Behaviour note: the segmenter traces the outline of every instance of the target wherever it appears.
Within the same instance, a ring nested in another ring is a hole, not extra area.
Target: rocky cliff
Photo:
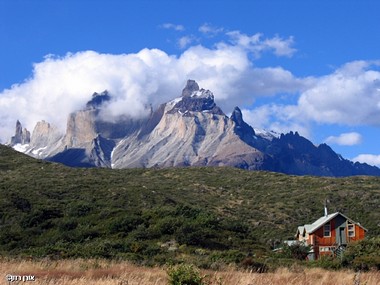
[[[180,97],[161,105],[146,118],[136,120],[126,115],[113,122],[106,121],[99,115],[102,109],[113,97],[107,92],[95,93],[83,109],[73,113],[68,118],[66,131],[62,133],[48,123],[43,121],[37,124],[31,136],[17,121],[15,135],[11,140],[11,145],[24,145],[23,152],[36,157],[63,163],[70,166],[126,168],[135,167],[173,167],[196,166],[230,166],[253,170],[267,170],[299,175],[340,176],[361,175],[380,175],[380,169],[369,165],[351,162],[338,155],[328,146],[324,144],[316,146],[296,132],[279,135],[267,132],[257,131],[245,122],[240,109],[236,107],[229,118],[216,104],[213,93],[209,90],[201,89],[195,81],[189,79]]]
[[[21,144],[22,145],[29,144],[30,142],[30,132],[25,128],[23,129],[21,124],[18,120],[16,123],[16,127],[15,134],[16,135],[12,136],[10,144],[13,145]]]

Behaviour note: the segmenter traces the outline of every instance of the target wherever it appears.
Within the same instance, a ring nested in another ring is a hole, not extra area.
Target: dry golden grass
[[[157,268],[139,267],[126,262],[121,262],[101,260],[86,260],[78,259],[76,260],[62,260],[58,261],[44,260],[39,261],[27,260],[0,260],[0,275],[2,279],[0,284],[7,284],[6,277],[7,274],[18,275],[35,275],[36,282],[14,282],[9,284],[24,284],[65,285],[82,285],[86,284],[101,285],[167,285],[167,276],[164,268]],[[323,285],[344,285],[353,284],[380,285],[380,272],[363,272],[359,274],[351,271],[328,271],[321,269],[301,269],[303,268],[292,269],[282,268],[273,273],[268,273],[262,274],[232,270],[228,270],[216,272],[210,271],[204,271],[212,285],[304,285],[310,284]]]

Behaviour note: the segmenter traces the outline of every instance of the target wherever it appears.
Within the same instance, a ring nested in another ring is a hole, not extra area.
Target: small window
[[[320,252],[334,252],[335,248],[336,247],[332,247],[326,246],[324,247],[319,247]]]
[[[347,226],[348,234],[349,237],[355,237],[355,225],[353,223],[347,222]]]
[[[331,235],[331,228],[330,223],[326,224],[324,226],[324,237],[330,237]]]

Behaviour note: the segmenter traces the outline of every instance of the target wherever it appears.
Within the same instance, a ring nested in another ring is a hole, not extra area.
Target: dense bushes
[[[329,270],[337,270],[343,268],[343,265],[341,259],[336,257],[330,256],[322,256],[317,260],[307,262],[307,265],[310,267],[314,267],[323,268]]]
[[[296,242],[298,243],[290,244],[292,245],[285,244],[283,245],[282,250],[282,255],[286,258],[293,258],[299,260],[305,260],[309,253],[311,248],[310,247],[302,243]]]
[[[380,237],[373,237],[375,238],[365,239],[361,241],[349,244],[343,256],[342,265],[348,267],[358,270],[364,270],[375,269],[380,270]]]
[[[167,271],[168,277],[168,284],[171,285],[206,285],[205,280],[205,276],[202,276],[200,272],[197,268],[192,265],[182,264],[179,265],[170,267]]]
[[[337,270],[347,268],[355,270],[380,270],[380,237],[372,237],[357,242],[349,243],[345,250],[342,250],[338,256],[320,256],[318,260],[309,261],[305,259],[309,252],[310,247],[306,246],[301,243],[296,243],[290,246],[285,244],[277,251],[272,253],[271,258],[266,259],[266,265],[272,270],[279,267],[288,267],[297,266],[316,267],[331,270]]]
[[[33,159],[0,146],[0,256],[18,256],[91,257],[117,258],[152,264],[163,264],[170,260],[174,263],[189,262],[203,268],[217,267],[232,263],[240,265],[248,255],[254,259],[243,264],[258,262],[265,264],[271,252],[267,240],[280,240],[293,234],[296,226],[320,216],[320,205],[314,201],[323,201],[327,195],[335,206],[345,210],[348,216],[356,217],[367,227],[372,235],[380,234],[380,229],[377,225],[380,217],[379,207],[380,178],[370,177],[355,177],[338,179],[288,176],[274,173],[249,171],[227,168],[128,169],[120,170],[98,169],[74,169]],[[344,261],[347,266],[355,267],[359,264],[370,264],[369,267],[376,267],[377,261],[376,256],[348,256]],[[272,258],[274,264],[288,264],[290,257],[280,259]],[[301,209],[302,205],[310,206]],[[363,198],[358,202],[358,196]]]
[[[192,255],[201,249],[206,250],[201,262],[203,267],[209,267],[218,255],[222,262],[238,264],[252,248],[252,242],[245,242],[244,236],[250,234],[250,229],[244,224],[238,221],[216,216],[209,211],[183,204],[145,209],[136,209],[132,208],[127,211],[115,211],[111,214],[107,214],[106,218],[101,218],[107,207],[97,210],[96,204],[91,205],[86,202],[73,201],[72,204],[43,209],[34,206],[29,213],[24,213],[22,218],[8,230],[0,232],[0,247],[2,252],[18,255],[30,255],[39,257],[52,256],[59,258],[78,257],[88,258],[92,257],[105,258],[123,258],[151,263],[155,261],[162,264],[171,259],[175,262],[180,262],[183,254]],[[175,241],[175,246],[164,246],[167,241]],[[107,211],[112,213],[112,208]]]
[[[29,256],[63,258],[79,257],[88,258],[120,258],[146,264],[165,264],[170,260],[174,263],[179,263],[185,260],[190,261],[204,268],[218,268],[223,264],[235,264],[241,267],[260,272],[264,272],[285,263],[280,260],[286,260],[285,264],[305,260],[310,248],[302,244],[284,245],[280,254],[273,255],[272,259],[268,259],[269,251],[265,252],[265,248],[255,247],[255,241],[252,229],[243,222],[225,217],[218,217],[210,211],[182,204],[146,209],[131,209],[127,212],[105,208],[98,211],[96,205],[75,202],[65,210],[58,206],[42,209],[34,206],[29,212],[25,212],[26,206],[19,207],[23,214],[23,218],[14,222],[14,226],[5,226],[0,234],[0,247],[2,253]],[[373,268],[380,269],[380,238],[373,238],[354,243],[349,245],[342,259],[324,258],[313,262],[305,263],[305,265],[322,267],[328,269],[338,269],[344,267],[364,270]],[[102,220],[100,217],[106,209],[109,213]],[[264,252],[263,256],[257,258],[253,253]]]

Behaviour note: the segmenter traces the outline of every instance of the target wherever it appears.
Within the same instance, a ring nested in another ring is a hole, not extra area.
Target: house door
[[[339,245],[346,244],[346,239],[345,228],[343,227],[339,227],[337,239],[337,241]]]

